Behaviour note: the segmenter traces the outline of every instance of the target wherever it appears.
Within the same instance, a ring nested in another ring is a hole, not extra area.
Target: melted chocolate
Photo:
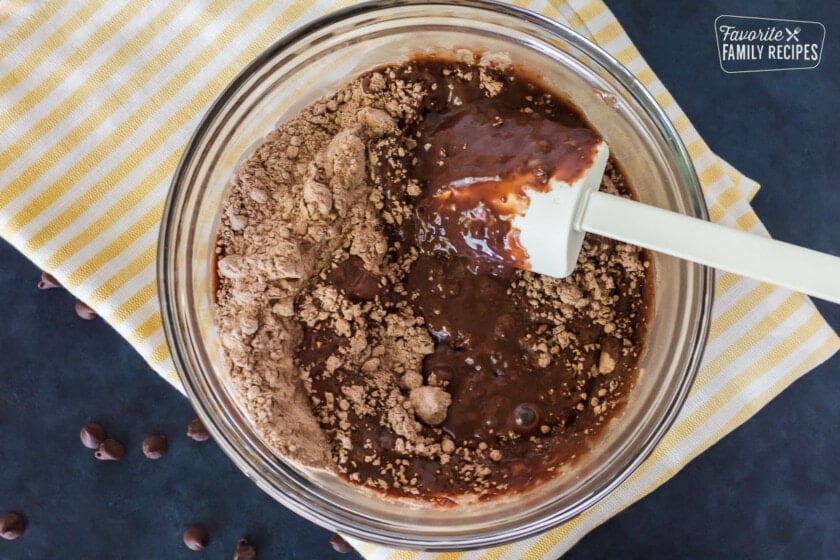
[[[467,257],[475,264],[500,264],[528,268],[528,257],[509,221],[514,216],[524,214],[529,204],[528,190],[547,192],[549,177],[572,183],[590,166],[600,137],[586,128],[571,128],[550,119],[540,112],[499,99],[482,97],[465,103],[449,111],[430,113],[419,130],[418,162],[414,175],[427,185],[426,194],[417,204],[420,226],[418,246],[428,252],[443,252]],[[508,95],[518,93],[515,88],[508,88]]]

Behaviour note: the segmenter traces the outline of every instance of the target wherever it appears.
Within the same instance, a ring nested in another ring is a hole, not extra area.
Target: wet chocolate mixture
[[[395,494],[447,501],[447,496],[471,494],[486,498],[531,487],[583,453],[622,405],[632,384],[643,342],[645,317],[651,301],[646,289],[651,271],[649,254],[637,248],[594,236],[587,237],[575,274],[563,280],[545,277],[508,266],[526,260],[506,221],[493,218],[527,204],[524,184],[538,190],[553,175],[573,179],[597,138],[574,110],[519,71],[433,59],[417,59],[400,66],[381,69],[362,77],[365,89],[374,80],[420,92],[417,119],[397,121],[403,134],[367,144],[368,168],[389,244],[385,258],[398,272],[398,281],[368,271],[359,257],[350,255],[321,274],[295,303],[305,307],[311,294],[333,288],[364,314],[369,325],[392,313],[411,318],[410,327],[428,331],[433,341],[418,372],[394,371],[422,422],[411,421],[405,431],[390,427],[396,401],[366,379],[388,355],[379,345],[360,372],[327,362],[357,343],[321,318],[306,322],[295,362],[305,373],[314,411],[333,446],[338,471],[351,480]],[[616,165],[609,163],[601,188],[629,197],[630,191]],[[366,395],[350,395],[349,387],[363,387]]]
[[[426,252],[466,256],[470,260],[473,270],[485,269],[498,263],[527,268],[527,257],[507,219],[524,213],[528,204],[527,190],[548,192],[550,176],[571,183],[591,164],[600,137],[590,130],[583,127],[580,119],[570,111],[550,107],[537,111],[527,105],[526,98],[546,93],[529,90],[521,81],[514,81],[492,98],[485,97],[484,92],[473,84],[443,84],[434,91],[448,91],[447,99],[432,99],[430,111],[419,128],[419,139],[422,144],[413,173],[425,186],[425,192],[418,205],[419,230],[416,235],[419,246]]]

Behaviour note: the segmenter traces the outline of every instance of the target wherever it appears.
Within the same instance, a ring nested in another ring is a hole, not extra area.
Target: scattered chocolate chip
[[[26,523],[22,515],[14,512],[10,512],[0,517],[0,537],[6,540],[14,540],[21,536],[25,529]]]
[[[194,418],[190,423],[187,430],[187,436],[194,440],[200,442],[205,441],[209,439],[210,435],[206,428],[203,424],[199,418]]]
[[[336,533],[331,538],[329,542],[332,547],[336,552],[344,554],[351,553],[353,549],[350,544],[345,541],[340,535]]]
[[[90,449],[98,449],[105,438],[105,431],[103,427],[96,423],[87,423],[81,428],[80,435],[80,439],[84,446]]]
[[[56,278],[43,270],[41,273],[41,278],[37,285],[38,289],[45,290],[62,287]]]
[[[234,553],[233,560],[256,560],[257,556],[255,548],[245,539],[243,538],[238,541],[236,549]]]
[[[88,320],[92,320],[97,317],[97,313],[86,304],[78,299],[75,304],[75,311],[78,316],[83,319]]]
[[[364,263],[360,257],[352,256],[345,260],[330,273],[330,278],[333,283],[341,288],[352,301],[372,301],[381,290],[379,283],[381,277],[364,269]]]
[[[200,525],[192,525],[185,530],[183,536],[183,541],[186,547],[194,551],[199,551],[204,549],[209,543],[209,536],[206,529]]]
[[[124,447],[119,441],[112,439],[106,439],[100,443],[97,451],[94,454],[97,459],[104,461],[117,461],[124,455]]]
[[[165,453],[167,449],[167,439],[165,435],[153,435],[147,436],[143,441],[142,447],[144,455],[149,459],[155,460],[161,458]]]

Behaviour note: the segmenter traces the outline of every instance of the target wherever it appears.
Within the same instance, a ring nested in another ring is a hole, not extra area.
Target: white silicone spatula
[[[529,192],[530,203],[524,215],[513,217],[512,226],[520,231],[519,242],[528,253],[531,269],[536,272],[557,277],[566,277],[574,270],[586,231],[787,288],[840,304],[840,258],[701,220],[598,191],[609,152],[605,143],[600,143],[591,166],[578,179],[571,183],[551,179],[548,192]]]

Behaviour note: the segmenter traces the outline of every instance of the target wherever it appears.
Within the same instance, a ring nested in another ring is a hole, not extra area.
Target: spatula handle
[[[787,288],[836,303],[840,303],[840,258],[820,252],[697,219],[598,191],[591,193],[578,215],[576,229],[601,235],[702,264]]]

